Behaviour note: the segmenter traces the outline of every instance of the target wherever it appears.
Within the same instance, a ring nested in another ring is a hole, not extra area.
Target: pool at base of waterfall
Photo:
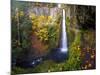
[[[65,48],[63,52],[62,49],[63,48],[56,48],[52,50],[50,54],[51,57],[49,58],[56,62],[62,62],[66,60],[68,56],[68,50],[66,49]]]

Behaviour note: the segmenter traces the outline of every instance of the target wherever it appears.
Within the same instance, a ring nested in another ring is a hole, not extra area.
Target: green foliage
[[[17,28],[17,17],[15,13],[12,17],[12,36],[13,34],[12,39],[12,52],[14,56],[19,57],[21,54],[24,58],[25,52],[24,48],[29,48],[31,45],[31,41],[30,36],[34,35],[38,38],[39,42],[39,43],[44,44],[43,45],[40,45],[41,46],[41,50],[43,46],[44,45],[48,45],[48,50],[49,50],[56,47],[58,45],[60,30],[60,24],[61,16],[59,20],[59,15],[56,17],[40,15],[40,16],[33,13],[31,13],[28,15],[25,14],[23,10],[26,10],[25,9],[26,7],[23,9],[23,7],[21,7],[18,12],[18,18],[19,18],[21,41],[20,41],[15,37],[18,36],[17,31],[18,31]],[[50,60],[45,61],[37,66],[38,67],[27,69],[26,69],[18,67],[14,67],[12,73],[13,75],[15,74],[24,73],[28,73],[45,72],[52,72],[61,71],[76,70],[80,70],[81,68],[81,58],[80,60],[81,50],[80,46],[81,42],[81,34],[78,30],[74,28],[74,25],[72,29],[70,23],[71,22],[69,17],[67,17],[66,20],[66,29],[68,37],[68,44],[69,42],[68,48],[69,54],[68,59],[65,60],[67,61],[60,63],[56,63]],[[76,23],[76,20],[73,20],[74,23]],[[18,43],[22,44],[19,47]],[[39,45],[36,45],[38,46],[39,48]],[[35,42],[34,40],[33,42]]]
[[[55,20],[54,20],[55,18],[50,17],[52,16],[36,16],[35,14],[31,14],[30,17],[30,19],[28,18],[24,15],[25,16],[20,16],[20,26],[22,38],[23,39],[21,43],[22,47],[21,49],[20,47],[14,49],[16,50],[13,51],[16,51],[14,55],[16,54],[18,56],[24,52],[22,48],[24,48],[26,48],[30,46],[31,45],[29,41],[31,39],[29,38],[31,33],[36,35],[38,38],[38,39],[47,44],[48,44],[49,48],[49,49],[53,48],[58,45],[58,42],[56,41],[59,41],[60,26],[58,22],[57,24],[58,18]],[[78,34],[76,36],[73,29],[73,31],[70,30],[70,20],[71,19],[67,18],[66,22],[68,37],[71,39],[68,41],[72,43],[69,46],[69,59],[62,63],[56,63],[52,61],[45,61],[37,66],[37,67],[29,69],[25,69],[16,67],[14,68],[12,73],[27,73],[42,72],[50,72],[61,71],[76,70],[80,69],[81,60],[80,59],[80,49],[81,51],[80,46],[80,33],[76,33]],[[75,36],[75,38],[72,37]],[[17,31],[16,27],[15,28]],[[31,28],[32,26],[32,30]],[[14,45],[14,42],[13,43]]]
[[[22,55],[22,54],[25,50],[23,49],[28,48],[29,48],[31,44],[30,39],[31,32],[32,30],[31,25],[32,25],[30,20],[29,20],[28,16],[25,15],[24,11],[17,10],[19,11],[13,15],[12,16],[12,36],[13,34],[12,39],[12,56],[13,54],[15,58],[21,55]],[[19,24],[19,31],[18,29],[18,22]],[[15,15],[19,14],[18,15],[18,16]],[[19,35],[18,33],[19,32]]]
[[[79,70],[81,65],[81,61],[80,57],[81,53],[80,44],[80,34],[78,34],[75,38],[74,42],[72,44],[69,48],[69,57],[67,61],[66,66],[65,65],[66,70]]]
[[[60,64],[58,64],[50,60],[46,61],[45,61],[41,64],[37,66],[34,70],[34,72],[52,72],[63,71],[61,69],[62,65]],[[41,68],[44,67],[44,69]],[[45,65],[46,65],[46,66],[45,67]],[[41,67],[40,68],[40,66],[41,66]]]
[[[57,42],[59,39],[59,24],[55,25],[52,25],[48,27],[48,31],[49,37],[48,35],[49,40],[48,38],[49,43],[49,47],[53,48],[58,45],[58,42]],[[51,41],[52,41],[52,42],[51,43]]]
[[[70,44],[68,51],[69,49],[69,55],[68,60],[64,61],[66,62],[61,63],[57,63],[50,60],[46,61],[45,61],[37,66],[37,67],[34,68],[32,72],[34,73],[35,72],[51,72],[64,71],[80,70],[81,68],[81,61],[80,57],[81,53],[80,43],[80,39],[81,35],[80,32],[76,34],[78,35],[75,36],[75,39],[71,45]]]
[[[74,70],[80,70],[81,68],[81,62],[80,55],[81,51],[80,53],[81,50],[79,44],[80,46],[80,34],[78,34],[78,37],[77,35],[73,43],[69,48],[69,56],[68,60],[64,61],[66,62],[60,63],[56,63],[50,60],[46,61],[45,61],[37,66],[37,67],[34,68],[32,72],[34,73],[35,72],[52,72],[63,71],[67,71],[71,70],[69,71]]]
[[[66,19],[66,25],[69,26],[70,24],[70,20],[68,16]]]
[[[14,67],[12,72],[11,73],[12,75],[21,74],[25,74],[33,72],[32,71],[31,67],[30,69],[28,68],[26,69],[18,67]]]

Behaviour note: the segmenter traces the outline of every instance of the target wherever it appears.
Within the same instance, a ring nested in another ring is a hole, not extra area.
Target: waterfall
[[[60,44],[58,48],[55,48],[51,50],[51,52],[46,55],[40,57],[36,57],[36,58],[28,58],[28,59],[26,59],[25,61],[22,61],[23,62],[17,63],[16,65],[18,66],[21,66],[21,67],[36,67],[38,64],[42,63],[43,61],[48,60],[50,59],[51,60],[55,61],[55,62],[62,62],[65,61],[67,58],[68,57],[68,48],[67,48],[67,32],[66,32],[66,24],[65,24],[65,9],[62,10],[63,12],[62,13],[63,13],[62,24],[61,24],[61,36],[60,36],[60,42],[59,42]],[[61,5],[58,6],[61,7]],[[37,9],[36,10],[37,10]],[[37,12],[37,11],[36,12]]]
[[[66,30],[65,17],[65,10],[63,8],[63,18],[61,28],[62,32],[61,33],[61,40],[60,44],[61,52],[67,52],[68,48],[67,47],[67,35]]]

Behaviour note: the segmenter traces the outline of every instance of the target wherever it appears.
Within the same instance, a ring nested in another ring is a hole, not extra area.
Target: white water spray
[[[61,42],[60,47],[62,52],[67,52],[68,51],[67,44],[67,35],[66,30],[65,17],[65,9],[63,9],[63,18],[61,28],[62,28],[61,37]]]

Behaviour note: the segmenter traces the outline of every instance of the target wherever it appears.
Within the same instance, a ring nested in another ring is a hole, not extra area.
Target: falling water
[[[62,30],[61,34],[61,38],[60,47],[62,52],[67,52],[68,48],[67,50],[67,36],[66,31],[65,18],[65,10],[63,8],[63,18],[61,27],[62,29],[60,30]]]

